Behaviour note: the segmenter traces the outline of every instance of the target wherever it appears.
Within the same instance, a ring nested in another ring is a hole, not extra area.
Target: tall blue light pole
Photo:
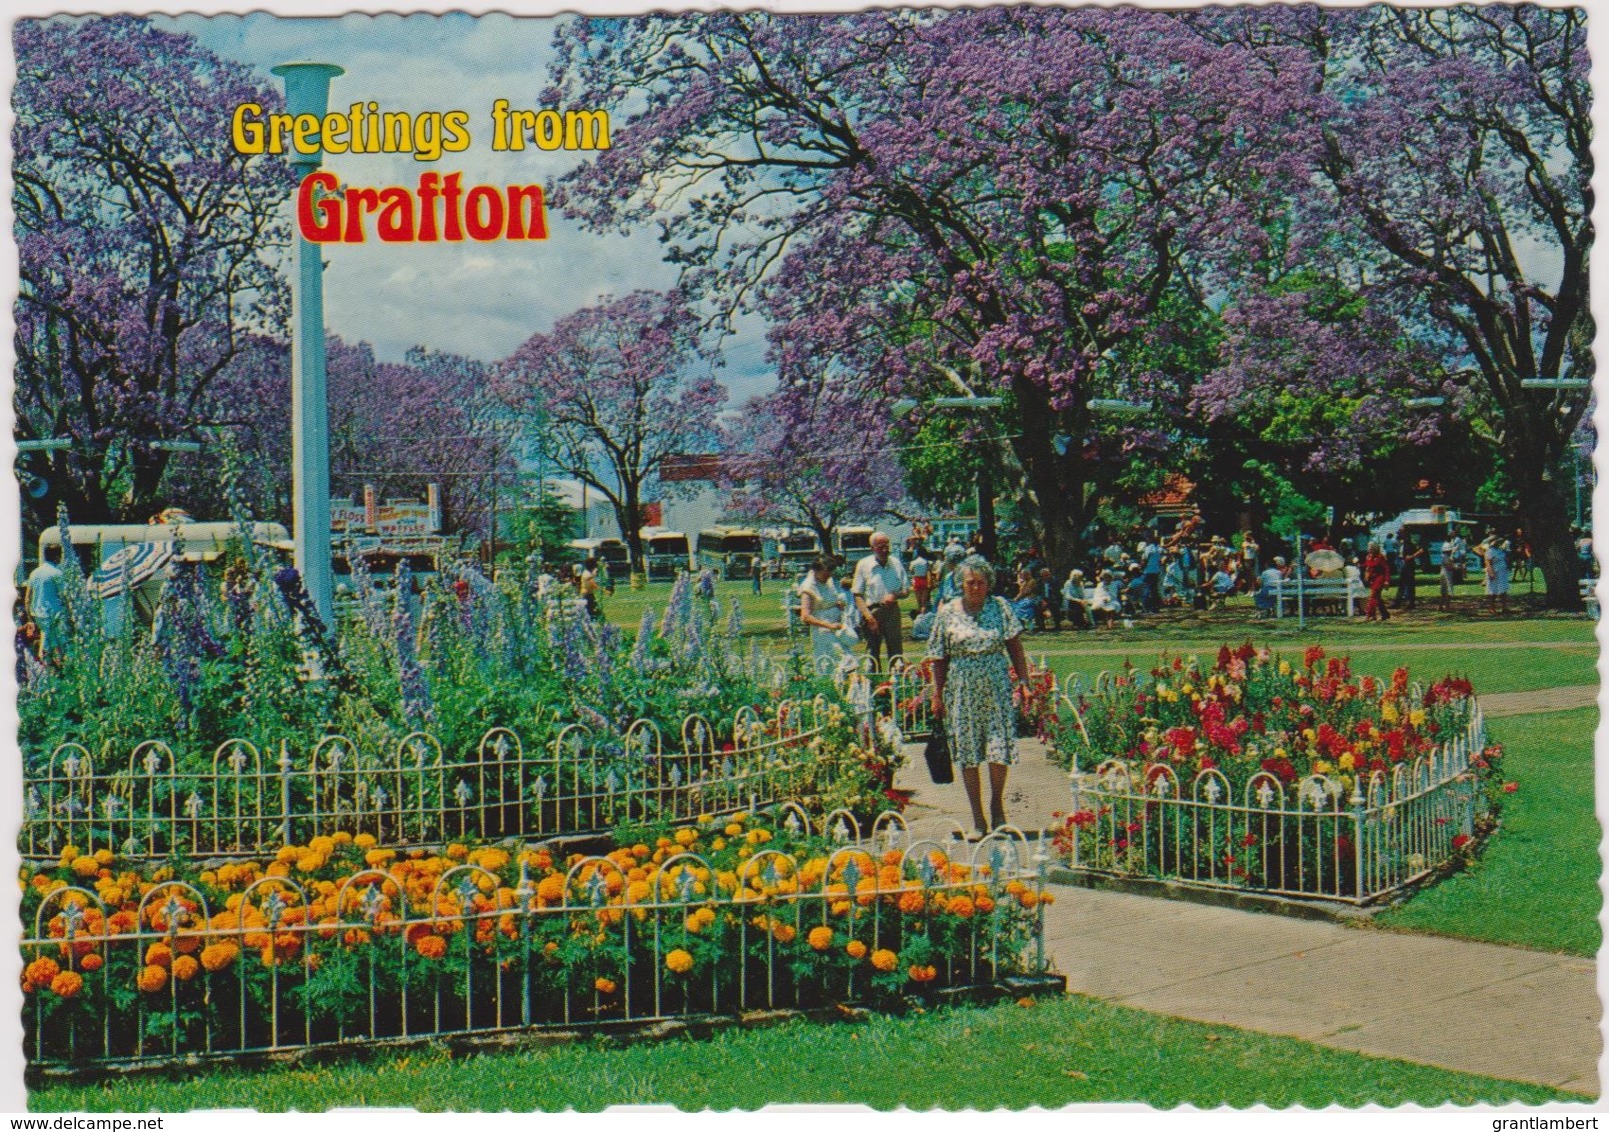
[[[293,296],[292,394],[294,562],[313,604],[326,625],[332,624],[332,572],[326,360],[322,281],[323,261],[318,247],[297,232],[298,270]],[[331,64],[299,62],[272,67],[272,73],[284,79],[288,112],[296,117],[307,113],[322,120],[327,110],[330,80],[344,73],[342,68]],[[305,154],[292,149],[289,159],[301,179],[316,170],[321,163],[322,151]]]

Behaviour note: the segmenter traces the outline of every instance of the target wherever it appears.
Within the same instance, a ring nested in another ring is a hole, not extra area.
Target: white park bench
[[[1345,601],[1347,617],[1356,616],[1356,602],[1367,599],[1368,591],[1359,581],[1343,577],[1331,577],[1314,579],[1302,579],[1300,586],[1300,601],[1310,609],[1313,603],[1318,601],[1331,602]],[[1281,618],[1285,617],[1285,604],[1288,599],[1294,606],[1298,598],[1298,587],[1296,579],[1282,579],[1275,587],[1275,616]]]

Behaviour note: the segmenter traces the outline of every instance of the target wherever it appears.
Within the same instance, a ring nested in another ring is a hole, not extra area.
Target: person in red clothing
[[[1362,578],[1370,593],[1365,610],[1365,620],[1389,620],[1389,612],[1382,595],[1390,581],[1390,565],[1379,543],[1370,543],[1361,568]]]

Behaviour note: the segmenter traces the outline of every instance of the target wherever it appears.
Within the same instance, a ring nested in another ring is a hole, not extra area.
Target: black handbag
[[[937,785],[951,784],[954,780],[954,772],[947,737],[942,720],[936,720],[925,748],[924,754],[932,781]]]

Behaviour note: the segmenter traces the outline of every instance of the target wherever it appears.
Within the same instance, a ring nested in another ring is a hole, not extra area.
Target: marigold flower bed
[[[605,856],[558,859],[545,847],[458,844],[399,852],[342,832],[283,849],[272,859],[216,861],[140,872],[105,850],[87,855],[69,847],[55,867],[24,874],[24,910],[34,937],[24,941],[27,1049],[35,1065],[136,1060],[373,1039],[666,1018],[685,1015],[892,1001],[908,991],[975,985],[1038,970],[1043,891],[1020,842],[997,837],[962,861],[933,841],[872,850],[808,835],[788,812],[703,819],[686,827],[623,831]],[[890,845],[899,826],[882,825],[877,841]]]
[[[1348,660],[1310,646],[1296,665],[1248,642],[1235,650],[1225,645],[1209,665],[1194,657],[1167,657],[1147,672],[1128,667],[1101,692],[1061,703],[1048,728],[1054,751],[1077,775],[1079,801],[1058,832],[1057,845],[1074,867],[1355,901],[1374,899],[1433,872],[1460,865],[1495,823],[1502,791],[1500,746],[1488,745],[1469,681],[1447,676],[1421,688],[1402,667],[1387,680],[1352,674]]]

